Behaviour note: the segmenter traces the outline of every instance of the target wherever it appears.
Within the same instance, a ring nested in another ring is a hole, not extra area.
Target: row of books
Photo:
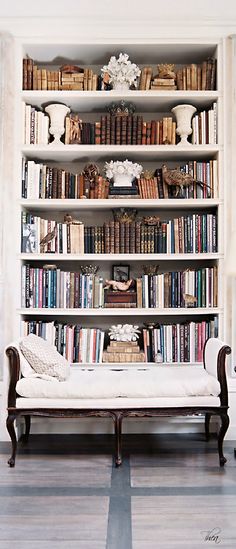
[[[34,144],[35,145],[47,145],[49,141],[49,119],[48,115],[42,112],[42,111],[24,103],[22,103],[23,107],[23,144],[28,145]]]
[[[217,219],[215,214],[191,214],[165,221],[160,221],[155,226],[151,225],[146,225],[141,222],[124,223],[112,222],[104,222],[104,243],[105,253],[192,253],[217,252]],[[93,228],[87,228],[89,237],[87,246],[85,239],[85,253],[97,253],[91,250],[91,242],[93,249],[96,249],[96,235],[93,239]]]
[[[104,307],[104,297],[103,278],[89,274],[84,275],[77,272],[71,272],[63,271],[54,265],[49,265],[42,268],[34,268],[27,264],[22,266],[22,280],[21,285],[22,307],[31,308],[84,308],[86,309]]]
[[[132,222],[123,222],[115,221],[105,222],[103,226],[86,226],[82,223],[60,223],[53,220],[46,220],[26,212],[22,212],[22,237],[21,252],[26,253],[73,253],[81,254],[86,253],[99,254],[103,253],[110,254],[129,253],[133,254],[138,253],[213,253],[217,252],[217,214],[191,214],[165,221],[160,221],[155,225],[145,225],[142,221]]]
[[[62,66],[60,70],[51,70],[43,68],[39,68],[31,58],[23,58],[23,79],[22,84],[23,90],[47,90],[51,91],[56,90],[74,90],[93,91],[98,89],[99,81],[98,75],[90,68],[81,68],[66,66]]]
[[[163,362],[171,363],[175,362],[179,363],[190,362],[203,362],[203,350],[205,342],[209,337],[218,337],[218,316],[213,319],[196,322],[175,323],[167,325],[164,324],[157,327],[145,328],[143,330],[144,351],[146,362],[154,362],[158,352],[161,353]]]
[[[22,158],[22,198],[31,199],[75,199],[79,198],[102,199],[107,198],[109,193],[109,182],[101,176],[98,176],[94,182],[88,180],[83,173],[75,174],[57,167],[50,167],[44,164]]]
[[[44,68],[39,68],[31,58],[23,58],[23,80],[22,85],[24,90],[93,90],[102,89],[100,78],[91,68],[81,68],[73,66],[61,67],[61,69],[52,71]],[[166,88],[182,90],[214,90],[216,85],[216,59],[211,57],[199,64],[194,63],[178,69],[174,78],[160,78],[159,75],[153,75],[153,68],[149,66],[142,67],[138,87],[139,90],[160,89]]]
[[[216,90],[216,59],[211,57],[210,56],[207,60],[200,64],[196,64],[194,63],[178,69],[176,73],[176,79],[177,89],[182,90]]]
[[[84,275],[77,272],[62,271],[54,265],[47,265],[42,268],[34,268],[27,264],[22,266],[21,290],[22,308],[83,308],[87,309],[103,307],[119,307],[158,308],[203,307],[217,307],[217,291],[218,287],[217,272],[217,267],[208,267],[195,270],[177,271],[154,275],[144,275],[136,280],[136,292],[120,292],[116,299],[111,298],[118,292],[109,292],[108,298],[104,302],[104,281],[102,277],[89,274]]]
[[[70,114],[66,116],[65,131],[65,144],[87,144],[120,145],[129,144],[131,145],[176,144],[176,123],[171,116],[165,117],[160,120],[144,121],[142,115],[114,116],[109,114],[101,116],[100,121],[94,122],[83,122],[78,114]]]
[[[145,361],[151,363],[155,362],[157,353],[161,353],[162,361],[167,363],[202,362],[203,358],[203,349],[206,339],[218,336],[218,318],[216,316],[211,320],[207,320],[195,322],[190,322],[166,324],[161,324],[156,327],[145,328],[141,329],[141,335],[140,340],[144,350],[145,356]],[[104,347],[105,333],[103,330],[96,328],[84,328],[77,324],[58,323],[57,321],[48,322],[35,320],[26,321],[21,320],[21,335],[24,336],[33,333],[47,340],[50,344],[55,345],[58,351],[71,363],[102,363],[102,359]]]
[[[100,175],[96,177],[94,181],[91,181],[82,173],[75,174],[57,167],[50,167],[44,164],[22,158],[22,198],[31,199],[69,199],[80,198],[101,199],[108,198],[110,190],[108,181]],[[178,168],[180,172],[191,175],[195,182],[182,187],[181,192],[181,198],[214,198],[218,196],[218,160],[200,161],[193,160],[182,165]],[[137,196],[143,199],[151,199],[174,198],[178,189],[173,185],[167,185],[163,180],[163,169],[157,168],[153,177],[149,178],[141,177],[137,182]]]
[[[212,108],[207,111],[203,111],[193,116],[192,123],[192,144],[196,145],[217,144],[217,104],[214,102]]]
[[[162,274],[154,275],[144,275],[136,280],[137,298],[137,308],[178,308],[191,306],[192,307],[217,307],[218,279],[216,266],[192,270],[167,272]]]

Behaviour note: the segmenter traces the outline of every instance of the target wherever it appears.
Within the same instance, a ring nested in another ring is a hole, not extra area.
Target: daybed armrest
[[[220,395],[221,405],[228,406],[228,392],[226,376],[225,368],[226,356],[231,353],[231,348],[223,342],[217,338],[209,338],[205,343],[203,356],[204,362],[204,367],[209,374],[217,378],[219,382],[221,387],[221,391]]]
[[[8,392],[8,408],[10,408],[15,407],[16,403],[16,399],[17,395],[16,390],[16,384],[20,376],[20,358],[18,350],[13,346],[9,346],[6,350],[6,354],[9,360],[10,382]]]

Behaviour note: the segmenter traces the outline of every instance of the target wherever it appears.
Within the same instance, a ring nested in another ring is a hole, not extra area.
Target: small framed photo
[[[117,282],[125,282],[129,280],[130,278],[130,265],[116,264],[118,265],[112,265],[112,279]]]

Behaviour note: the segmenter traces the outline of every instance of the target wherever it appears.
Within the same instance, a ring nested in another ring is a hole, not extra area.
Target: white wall
[[[101,22],[105,19],[111,19],[124,20],[133,18],[137,20],[153,19],[157,22],[161,19],[170,19],[183,20],[195,18],[200,19],[216,18],[220,21],[221,19],[236,20],[236,4],[235,0],[198,0],[197,2],[189,0],[100,0],[57,0],[48,2],[48,0],[40,0],[40,2],[32,2],[32,0],[10,0],[0,3],[0,17],[31,17],[35,16],[62,17],[66,16],[71,17],[77,16],[84,18],[89,17]]]

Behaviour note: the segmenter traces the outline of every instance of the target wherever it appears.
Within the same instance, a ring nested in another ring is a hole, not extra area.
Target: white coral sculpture
[[[120,341],[136,341],[139,337],[140,331],[136,325],[128,324],[120,324],[116,325],[112,325],[108,334],[111,340]]]
[[[114,55],[110,59],[108,65],[104,65],[101,70],[102,74],[109,73],[109,82],[112,83],[116,82],[123,83],[127,83],[131,85],[137,86],[137,77],[140,77],[141,71],[138,66],[130,61],[128,54],[124,53],[120,53],[118,59]]]
[[[135,178],[139,179],[141,174],[143,170],[143,166],[137,163],[133,163],[133,162],[127,159],[124,161],[115,161],[111,160],[110,162],[106,162],[104,168],[106,175],[107,179],[111,179],[116,175],[124,175],[131,176]]]

